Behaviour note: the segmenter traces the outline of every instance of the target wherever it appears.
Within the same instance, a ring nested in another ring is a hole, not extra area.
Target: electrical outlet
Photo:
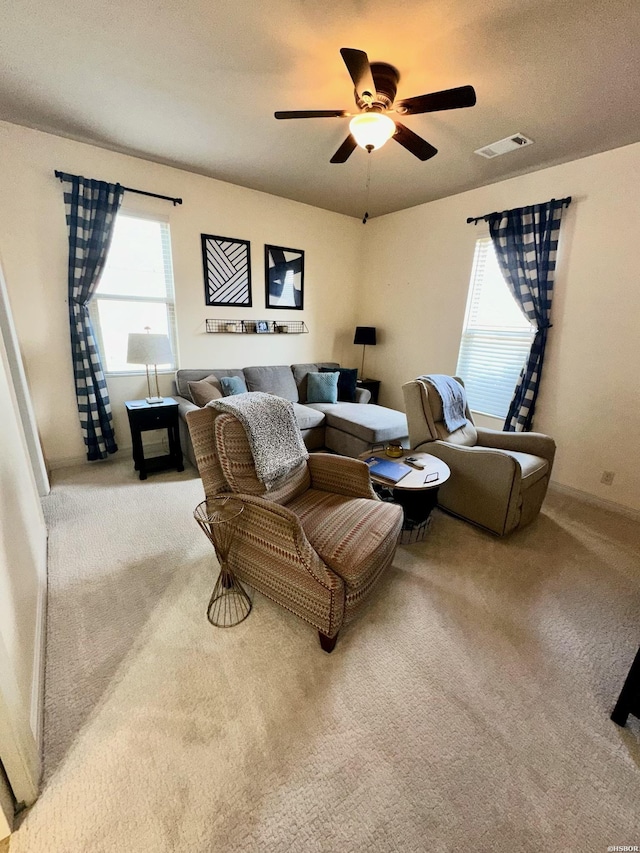
[[[615,476],[615,472],[609,471],[603,471],[601,478],[601,483],[608,486],[612,485]]]

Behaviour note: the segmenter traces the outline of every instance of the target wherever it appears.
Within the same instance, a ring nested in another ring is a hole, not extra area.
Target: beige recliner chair
[[[433,386],[421,379],[404,383],[403,388],[411,448],[434,455],[445,462],[451,470],[451,477],[439,488],[438,505],[449,512],[501,536],[529,524],[538,514],[547,490],[555,453],[555,442],[548,436],[538,433],[506,432],[476,427],[467,405],[465,413],[468,423],[450,434],[443,423],[442,399]],[[454,377],[462,386],[462,379]]]

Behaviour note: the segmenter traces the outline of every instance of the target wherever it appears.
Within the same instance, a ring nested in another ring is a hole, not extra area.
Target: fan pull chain
[[[367,161],[367,168],[366,191],[366,210],[362,220],[362,224],[366,224],[369,217],[369,211],[368,213],[369,205],[370,189],[371,167],[371,149],[367,149],[368,154]]]

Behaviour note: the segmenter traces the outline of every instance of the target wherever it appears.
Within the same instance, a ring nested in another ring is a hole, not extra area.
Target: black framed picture
[[[256,333],[269,333],[268,321],[256,321]]]
[[[205,304],[213,306],[233,306],[252,307],[250,252],[250,241],[205,234],[201,234],[201,238],[205,289]]]
[[[265,276],[266,308],[273,309],[291,309],[302,310],[304,293],[304,251],[277,246],[265,245]]]

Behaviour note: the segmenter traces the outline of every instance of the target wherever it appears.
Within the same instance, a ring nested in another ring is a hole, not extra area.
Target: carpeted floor
[[[623,731],[608,718],[640,639],[640,524],[568,499],[550,496],[537,523],[504,541],[438,512],[426,542],[400,547],[396,559],[361,618],[342,633],[333,655],[322,653],[314,630],[256,593],[252,615],[236,629],[213,629],[203,615],[214,579],[213,551],[191,515],[203,492],[194,472],[157,474],[140,483],[127,460],[57,472],[45,509],[51,533],[46,704],[45,779],[42,795],[12,838],[11,853],[151,853],[395,851],[574,851],[602,853],[612,844],[640,844],[640,722],[633,718]]]

